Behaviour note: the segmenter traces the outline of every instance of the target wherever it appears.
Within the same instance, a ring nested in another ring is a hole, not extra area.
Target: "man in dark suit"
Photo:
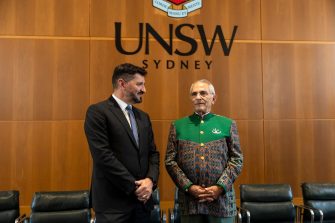
[[[96,216],[96,223],[120,223],[141,222],[145,223],[150,222],[150,210],[153,208],[151,194],[157,182],[159,173],[159,152],[156,150],[150,118],[146,113],[132,106],[134,104],[142,102],[142,95],[146,92],[145,85],[145,76],[147,72],[143,69],[134,65],[126,63],[116,67],[113,74],[112,81],[114,91],[112,96],[106,100],[92,105],[88,108],[84,127],[91,154],[93,159],[93,168],[91,188],[92,203]]]

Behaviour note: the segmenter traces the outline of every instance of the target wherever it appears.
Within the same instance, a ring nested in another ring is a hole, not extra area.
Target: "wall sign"
[[[214,31],[210,31],[202,24],[198,24],[182,23],[178,25],[170,24],[166,24],[168,31],[168,37],[162,37],[160,27],[155,27],[148,23],[138,22],[138,29],[133,31],[137,34],[137,45],[131,49],[123,46],[122,27],[122,22],[114,22],[115,34],[115,46],[118,52],[125,55],[134,55],[140,53],[150,57],[151,48],[154,39],[158,43],[159,51],[166,54],[171,55],[171,59],[149,58],[143,58],[142,63],[144,68],[151,67],[157,69],[162,68],[169,69],[200,69],[211,70],[213,65],[211,55],[214,47],[219,48],[223,52],[222,56],[229,56],[237,33],[238,26],[233,26],[232,33],[228,38],[224,35],[224,31],[220,25],[216,25]],[[202,0],[153,0],[153,7],[159,10],[166,12],[171,19],[182,19],[188,16],[192,12],[202,8]],[[189,46],[179,49],[175,41]],[[200,52],[202,56],[196,57]],[[187,58],[192,55],[192,59]]]

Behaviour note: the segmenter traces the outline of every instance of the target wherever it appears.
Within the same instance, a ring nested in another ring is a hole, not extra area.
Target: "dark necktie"
[[[134,137],[136,141],[137,145],[139,145],[138,132],[135,118],[134,114],[130,105],[127,105],[126,110],[128,111],[131,127]]]

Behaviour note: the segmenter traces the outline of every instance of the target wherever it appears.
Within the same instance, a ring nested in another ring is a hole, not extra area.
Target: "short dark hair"
[[[129,63],[123,63],[125,64],[121,64],[115,67],[112,78],[112,84],[114,89],[116,89],[118,87],[117,80],[121,78],[125,80],[125,81],[129,81],[133,79],[135,74],[141,74],[139,75],[144,76],[148,73],[147,72],[145,69]]]

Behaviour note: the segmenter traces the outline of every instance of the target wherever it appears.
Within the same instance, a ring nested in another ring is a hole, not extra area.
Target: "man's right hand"
[[[210,202],[214,200],[213,195],[213,191],[209,190],[198,185],[191,185],[188,191],[191,195],[199,200],[199,202],[203,202],[207,201]]]

